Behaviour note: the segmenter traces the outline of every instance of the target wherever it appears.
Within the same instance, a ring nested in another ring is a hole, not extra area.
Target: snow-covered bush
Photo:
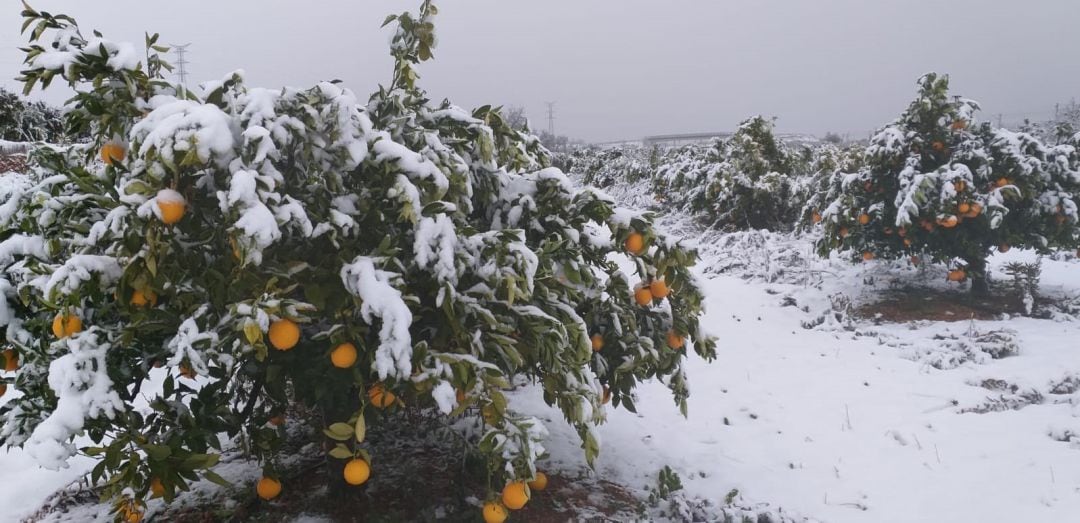
[[[15,94],[0,87],[0,140],[19,142],[45,141],[52,143],[58,143],[64,141],[66,137],[63,125],[63,119],[60,111],[41,102],[29,102],[21,99]]]
[[[1080,242],[1077,211],[1080,183],[1080,164],[1077,160],[1075,142],[1049,148],[1032,135],[976,123],[977,103],[948,94],[948,78],[931,73],[919,79],[919,96],[899,118],[878,132],[864,152],[864,167],[852,172],[838,172],[830,183],[829,198],[820,213],[826,231],[818,246],[822,256],[831,251],[848,251],[854,259],[889,258],[925,254],[935,261],[952,264],[948,279],[959,282],[971,277],[974,292],[986,292],[985,261],[992,249],[1032,248],[1042,252],[1058,248],[1074,249]]]
[[[572,172],[581,176],[582,182],[600,188],[607,188],[617,183],[632,184],[652,177],[660,160],[660,149],[633,146],[605,149],[592,147],[580,149],[572,153]]]
[[[790,228],[800,207],[792,204],[792,197],[797,188],[793,176],[798,160],[773,133],[774,121],[757,116],[742,122],[731,138],[717,140],[707,145],[693,145],[674,150],[661,163],[654,178],[654,186],[657,193],[673,204],[699,214],[706,221],[723,229],[758,229],[781,230]]]
[[[271,498],[281,489],[276,465],[282,412],[293,401],[316,407],[324,416],[332,474],[362,459],[378,475],[378,459],[363,452],[364,426],[386,420],[385,409],[424,408],[450,416],[482,413],[487,431],[477,446],[490,458],[491,486],[534,478],[546,431],[541,420],[516,414],[504,391],[515,377],[533,378],[579,433],[590,463],[600,450],[594,428],[604,420],[606,400],[633,410],[633,390],[642,379],[662,379],[684,413],[689,392],[682,366],[689,349],[711,359],[716,342],[701,333],[702,296],[688,268],[696,255],[652,228],[652,216],[622,209],[592,190],[578,190],[550,162],[537,138],[509,127],[497,109],[485,106],[470,112],[447,103],[431,105],[417,83],[417,63],[431,58],[436,8],[425,1],[419,13],[395,16],[393,81],[364,104],[342,86],[323,82],[310,89],[248,88],[239,72],[205,85],[205,97],[179,91],[165,80],[156,36],[147,37],[145,56],[132,45],[84,35],[71,18],[24,10],[31,33],[23,80],[30,87],[62,77],[77,93],[67,117],[69,128],[89,130],[93,142],[61,150],[44,147],[33,153],[34,172],[6,179],[0,195],[0,323],[5,327],[6,401],[1,407],[0,445],[23,447],[45,467],[62,467],[77,450],[73,438],[85,434],[93,444],[82,452],[102,458],[90,477],[107,480],[105,494],[118,500],[117,517],[139,513],[139,499],[151,493],[170,499],[198,477],[221,480],[212,470],[227,435],[266,463],[258,494]],[[637,280],[619,270],[611,258],[625,254],[632,258]]]
[[[821,211],[843,191],[842,183],[844,178],[841,173],[854,172],[861,168],[863,149],[857,146],[839,146],[828,142],[813,149],[810,160],[806,169],[807,175],[798,178],[798,188],[795,199],[803,204],[796,224],[803,231],[821,222]]]

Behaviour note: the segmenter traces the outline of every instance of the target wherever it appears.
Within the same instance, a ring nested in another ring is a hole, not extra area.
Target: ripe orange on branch
[[[649,284],[649,289],[654,298],[658,299],[662,299],[667,297],[669,293],[669,289],[666,283],[663,279],[655,279]]]
[[[871,220],[871,216],[868,214],[864,213],[859,216],[858,220],[861,225],[867,225]]]
[[[359,486],[366,482],[370,476],[370,466],[364,459],[354,459],[345,465],[343,473],[344,478],[347,483],[354,486]]]
[[[593,352],[597,352],[601,351],[604,345],[604,341],[603,337],[599,334],[594,334],[591,338],[591,344]]]
[[[55,336],[62,339],[70,336],[82,330],[82,321],[76,314],[66,314],[62,312],[57,314],[54,318],[52,325],[52,331]]]
[[[130,302],[133,307],[144,307],[148,306],[153,307],[157,305],[157,295],[152,291],[135,290],[132,294]]]
[[[545,473],[541,472],[537,472],[534,480],[527,483],[531,490],[537,491],[541,491],[545,490],[548,483],[548,478]]]
[[[667,345],[674,350],[678,350],[684,347],[685,343],[685,338],[677,334],[674,330],[670,330],[667,334]]]
[[[369,399],[373,405],[380,409],[388,407],[394,403],[397,397],[391,392],[387,390],[383,384],[378,383],[369,387],[368,394]]]
[[[276,498],[281,493],[282,489],[281,483],[273,478],[264,477],[258,482],[256,490],[259,497],[264,500],[270,500]]]
[[[506,485],[502,492],[502,501],[506,508],[513,510],[518,510],[524,507],[529,500],[530,496],[527,485],[524,481],[514,481]]]
[[[624,246],[627,251],[632,254],[637,255],[641,254],[645,248],[645,243],[643,235],[637,232],[633,232],[625,239]]]
[[[640,306],[646,306],[650,305],[653,301],[653,294],[648,286],[641,286],[636,289],[634,294],[635,302]]]
[[[174,224],[180,221],[185,213],[187,204],[185,198],[179,193],[171,189],[163,189],[156,194],[155,202],[159,211],[162,222],[168,225]]]
[[[353,366],[357,360],[358,356],[357,350],[354,344],[350,343],[342,343],[335,348],[331,353],[330,356],[332,363],[335,367],[344,369]]]
[[[268,334],[272,346],[279,350],[284,351],[290,350],[296,346],[300,337],[300,328],[294,321],[284,318],[271,323]]]
[[[504,523],[509,516],[507,508],[500,503],[495,501],[489,501],[484,504],[483,511],[483,518],[486,523]]]
[[[101,159],[105,164],[110,166],[123,161],[126,155],[125,149],[121,144],[114,142],[108,142],[102,146],[100,153]]]

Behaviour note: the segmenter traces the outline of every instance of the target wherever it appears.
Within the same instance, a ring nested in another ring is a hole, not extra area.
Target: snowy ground
[[[1063,313],[1048,319],[1015,318],[990,321],[927,322],[879,325],[834,314],[820,320],[840,294],[857,304],[871,300],[895,282],[943,287],[944,268],[915,269],[903,264],[852,264],[813,257],[809,239],[760,233],[704,234],[683,217],[664,217],[667,228],[699,241],[704,257],[697,269],[708,294],[706,324],[720,338],[719,359],[709,364],[692,355],[688,369],[692,390],[689,419],[680,417],[665,386],[654,382],[640,389],[637,414],[615,410],[601,429],[603,447],[597,473],[646,494],[665,464],[679,474],[685,489],[678,494],[678,512],[714,519],[722,512],[743,514],[767,513],[777,520],[837,522],[949,521],[967,522],[1069,521],[1080,515],[1080,406],[1080,322]],[[0,521],[17,521],[35,511],[50,494],[79,477],[93,463],[76,459],[65,472],[43,471],[19,450],[0,453]],[[517,392],[530,411],[551,421],[549,470],[580,474],[583,460],[577,437],[561,420],[561,414],[545,406],[534,388]],[[1080,297],[1080,263],[1071,255],[1043,262],[1042,292],[1062,299]],[[993,333],[1019,353],[995,360],[981,338]],[[1034,260],[1032,253],[1014,252],[991,261],[998,274],[1005,261]],[[724,500],[737,488],[731,506]],[[237,470],[238,479],[254,472]]]

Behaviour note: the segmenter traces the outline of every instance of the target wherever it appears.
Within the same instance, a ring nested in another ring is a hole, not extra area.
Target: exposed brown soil
[[[900,323],[919,320],[942,321],[993,320],[1004,314],[1017,314],[1023,312],[1023,307],[1015,294],[992,290],[990,294],[985,296],[975,296],[966,291],[951,291],[921,287],[907,287],[883,292],[878,301],[857,307],[853,313],[858,317],[871,320]]]
[[[324,456],[316,446],[306,445],[312,433],[297,426],[285,453],[301,457],[280,475],[285,488],[281,495],[270,503],[260,500],[249,486],[238,486],[198,505],[175,506],[153,520],[187,523],[234,522],[284,523],[294,521],[301,515],[338,522],[368,522],[373,523],[409,521],[474,522],[481,521],[479,504],[487,497],[486,468],[482,462],[468,452],[459,432],[443,426],[438,419],[413,411],[392,415],[385,422],[370,428],[366,445],[372,457],[372,476],[360,487],[331,488]],[[549,482],[545,491],[535,491],[526,508],[511,513],[510,522],[624,521],[641,519],[644,508],[640,499],[623,486],[598,478],[583,467],[578,475],[548,472]],[[70,509],[74,506],[99,503],[97,493],[92,490],[67,491],[47,512]]]

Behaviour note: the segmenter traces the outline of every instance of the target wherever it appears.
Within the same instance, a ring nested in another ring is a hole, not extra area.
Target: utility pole
[[[177,67],[177,74],[179,82],[180,95],[183,97],[186,93],[186,85],[188,77],[188,71],[187,66],[190,62],[186,59],[188,47],[192,44],[188,43],[186,44],[176,44],[172,45],[177,55],[177,58],[175,64]]]
[[[545,102],[547,106],[548,116],[547,114],[548,122],[548,132],[552,137],[553,140],[555,136],[555,128],[554,124],[555,118],[555,102]]]

